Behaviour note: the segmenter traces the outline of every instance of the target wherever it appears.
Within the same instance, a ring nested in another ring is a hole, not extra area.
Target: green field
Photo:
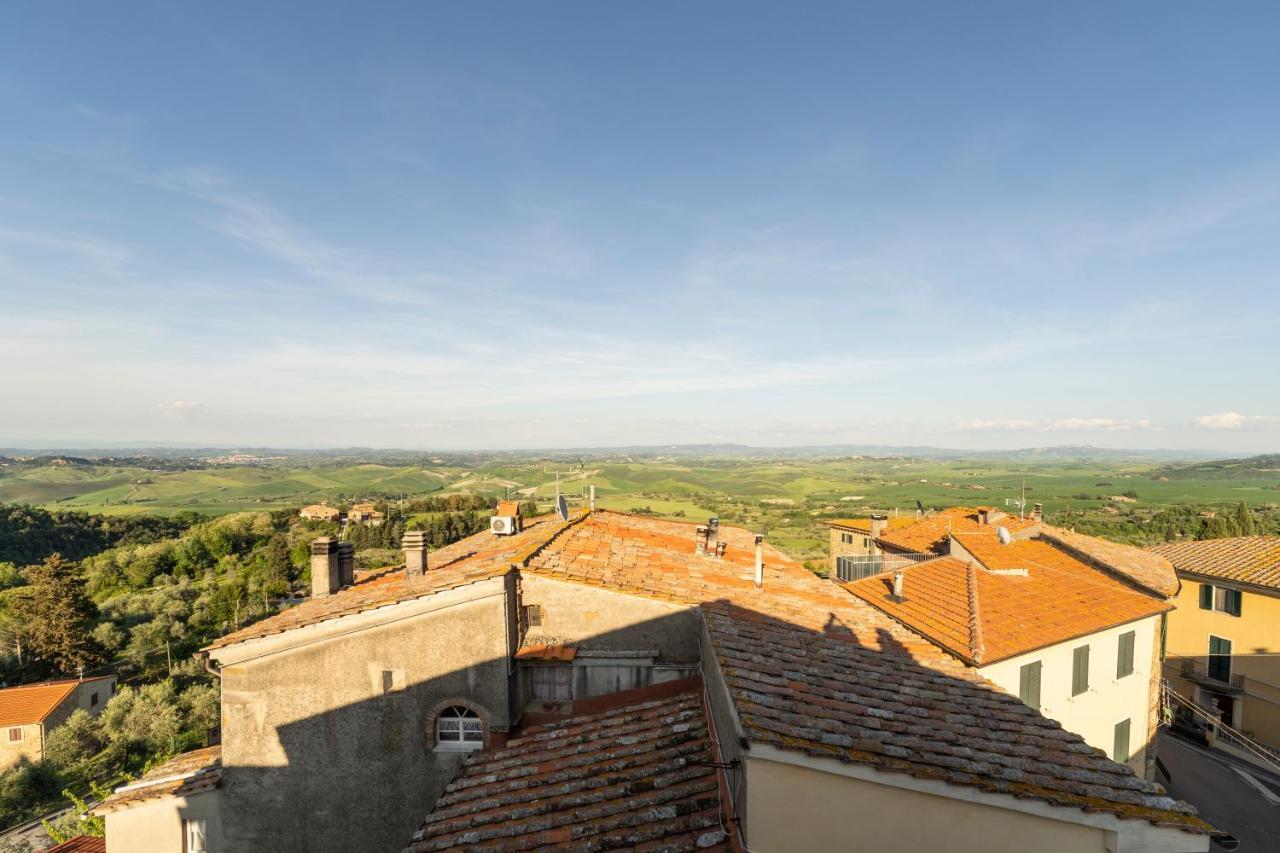
[[[1017,511],[1017,500],[1043,503],[1050,517],[1069,511],[1106,523],[1140,525],[1164,507],[1187,505],[1224,510],[1244,501],[1259,512],[1276,512],[1280,496],[1280,465],[1265,461],[1247,465],[1214,463],[1167,466],[1103,460],[1088,462],[1005,462],[988,459],[943,461],[905,458],[760,459],[600,459],[574,463],[504,457],[463,464],[423,465],[344,461],[158,470],[126,465],[7,460],[0,464],[0,502],[115,514],[198,512],[215,515],[244,510],[295,507],[320,500],[387,499],[436,493],[464,492],[494,497],[517,494],[550,508],[557,487],[574,502],[594,483],[600,507],[692,519],[713,516],[765,532],[773,541],[803,558],[820,558],[826,545],[822,522],[833,517],[862,515],[871,510],[914,512],[918,500],[928,508],[986,504]]]

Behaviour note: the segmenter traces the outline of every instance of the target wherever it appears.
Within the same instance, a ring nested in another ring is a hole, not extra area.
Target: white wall
[[[1141,776],[1145,770],[1145,746],[1148,741],[1151,671],[1158,635],[1159,615],[1112,628],[979,668],[981,674],[1015,696],[1020,692],[1020,667],[1037,660],[1041,661],[1041,713],[1061,724],[1113,758],[1115,724],[1126,718],[1130,719],[1130,766]],[[1071,696],[1074,648],[1090,645],[1090,667],[1089,690],[1079,696]],[[1116,679],[1119,635],[1135,630],[1133,672],[1124,678]]]

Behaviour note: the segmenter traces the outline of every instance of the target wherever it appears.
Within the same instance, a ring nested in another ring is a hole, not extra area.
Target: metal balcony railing
[[[843,581],[852,581],[901,568],[905,568],[924,561],[937,558],[937,554],[884,554],[880,555],[850,556],[840,556],[836,558],[836,579]]]
[[[1220,660],[1210,656],[1207,664],[1194,658],[1181,658],[1180,663],[1180,671],[1183,676],[1194,681],[1211,685],[1217,684],[1240,690],[1244,690],[1244,676],[1231,673],[1230,658],[1224,658]]]

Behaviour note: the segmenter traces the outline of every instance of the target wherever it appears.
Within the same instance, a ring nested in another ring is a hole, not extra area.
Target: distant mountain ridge
[[[1173,479],[1238,479],[1243,477],[1280,478],[1280,454],[1265,454],[1251,457],[1228,459],[1219,459],[1192,464],[1172,465],[1158,470],[1155,474]]]

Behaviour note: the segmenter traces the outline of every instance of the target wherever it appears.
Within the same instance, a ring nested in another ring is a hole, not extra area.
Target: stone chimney
[[[755,551],[755,571],[754,578],[756,587],[761,589],[763,582],[763,535],[757,533],[754,537]]]
[[[712,554],[718,556],[722,556],[723,552],[720,548],[718,537],[719,522],[718,517],[713,517],[709,519],[707,526],[707,543],[706,550],[708,554]]]
[[[893,588],[892,597],[895,602],[900,602],[904,601],[904,573],[902,569],[898,569],[894,571],[893,580]]]
[[[982,525],[991,525],[1006,517],[1006,513],[996,509],[988,507],[983,507],[978,510],[979,516],[979,520]]]
[[[887,515],[878,513],[870,515],[870,535],[873,540],[879,538],[883,533],[887,526]]]
[[[697,525],[695,532],[695,553],[699,555],[705,555],[707,552],[708,530],[707,525]]]
[[[426,532],[420,531],[408,531],[403,534],[402,541],[402,547],[405,557],[406,575],[410,577],[420,577],[428,570],[428,555],[429,549]]]
[[[1038,502],[1033,505],[1032,518],[1035,522],[1043,522],[1043,504]]]
[[[315,539],[311,545],[312,597],[320,597],[330,595],[336,592],[340,587],[339,542],[328,536]]]
[[[723,541],[717,541],[716,545],[715,554],[716,558],[723,558],[727,548],[727,543]]]
[[[355,545],[351,543],[342,542],[338,544],[339,582],[340,587],[346,587],[354,584]]]

